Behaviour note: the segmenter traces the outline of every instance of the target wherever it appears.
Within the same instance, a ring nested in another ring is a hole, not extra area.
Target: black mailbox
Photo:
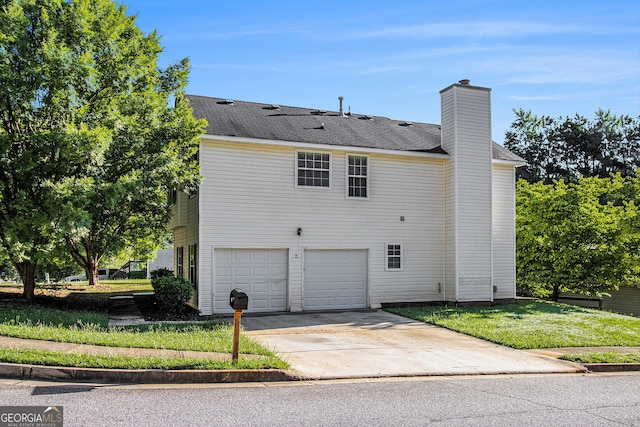
[[[230,294],[230,299],[229,303],[232,308],[236,310],[244,310],[248,308],[248,295],[240,289],[233,289]]]

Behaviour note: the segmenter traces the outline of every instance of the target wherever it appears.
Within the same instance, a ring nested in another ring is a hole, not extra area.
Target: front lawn
[[[0,291],[0,329],[0,335],[12,337],[115,347],[147,348],[213,352],[230,354],[232,350],[233,326],[223,320],[182,323],[152,323],[122,327],[108,327],[108,318],[106,311],[109,295],[127,293],[149,286],[135,283],[128,286],[121,284],[101,285],[101,290],[83,285],[72,285],[56,292],[63,292],[64,296],[39,295],[33,303],[29,303]],[[268,368],[285,369],[288,365],[276,357],[274,353],[241,334],[240,353],[264,356],[253,360],[241,357],[237,364],[216,360],[195,360],[163,358],[138,358],[126,356],[104,356],[74,355],[44,351],[0,349],[0,361],[12,363],[51,364],[62,366],[77,366],[160,369],[189,369]],[[80,310],[79,307],[87,307],[88,311]]]
[[[571,347],[612,346],[640,346],[640,319],[598,310],[548,302],[528,300],[510,304],[487,307],[432,307],[389,308],[387,311],[477,337],[518,349],[529,349]]]

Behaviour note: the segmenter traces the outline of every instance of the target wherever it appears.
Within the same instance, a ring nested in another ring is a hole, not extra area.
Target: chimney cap
[[[470,80],[468,79],[461,79],[460,81],[459,79],[459,84],[464,85],[468,85],[470,84]]]

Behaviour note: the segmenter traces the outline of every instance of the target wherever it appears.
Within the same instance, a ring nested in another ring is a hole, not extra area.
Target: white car
[[[115,273],[115,269],[98,269],[98,280],[108,280],[111,274]],[[73,275],[65,277],[65,282],[84,281],[88,280],[87,276],[84,273],[80,275]]]

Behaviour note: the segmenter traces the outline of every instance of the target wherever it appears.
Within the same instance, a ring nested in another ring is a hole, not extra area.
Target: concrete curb
[[[628,363],[624,364],[612,363],[597,363],[599,364],[591,363],[584,363],[583,366],[588,369],[589,372],[627,372],[640,371],[640,363]]]
[[[507,375],[532,374],[550,374],[555,372],[543,371],[523,372],[519,371],[481,372],[472,370],[468,371],[451,373],[443,372],[428,372],[400,374],[386,374],[357,376],[342,375],[318,377],[300,375],[294,372],[274,369],[255,370],[135,370],[64,367],[5,363],[0,363],[0,378],[10,378],[24,380],[41,380],[79,382],[130,384],[190,384],[223,383],[274,382],[298,381],[345,380],[356,379],[433,377],[456,376]],[[556,373],[585,373],[589,372],[586,367],[578,364],[566,362],[576,368],[573,372],[559,371]]]
[[[215,383],[269,382],[292,381],[299,381],[304,379],[290,372],[279,370],[161,370],[136,370],[114,369],[82,368],[0,363],[0,378],[15,378],[25,380],[48,380],[107,383],[119,383],[142,384],[146,383],[163,384]]]

